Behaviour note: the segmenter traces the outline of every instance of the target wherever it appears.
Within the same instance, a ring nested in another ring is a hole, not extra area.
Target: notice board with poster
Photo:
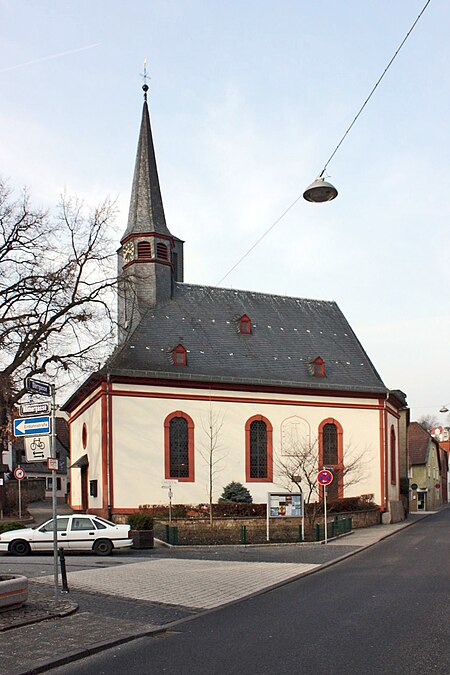
[[[268,516],[272,518],[295,517],[302,517],[302,493],[268,493]]]

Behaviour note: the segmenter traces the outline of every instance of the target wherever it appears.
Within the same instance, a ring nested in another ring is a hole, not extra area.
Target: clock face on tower
[[[123,258],[125,263],[129,262],[133,259],[134,255],[134,246],[133,242],[127,242],[123,247]]]

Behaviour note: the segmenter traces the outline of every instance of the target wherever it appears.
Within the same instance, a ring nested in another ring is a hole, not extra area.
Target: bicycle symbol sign
[[[35,436],[25,439],[26,453],[27,461],[45,461],[50,455],[50,442],[48,436]]]

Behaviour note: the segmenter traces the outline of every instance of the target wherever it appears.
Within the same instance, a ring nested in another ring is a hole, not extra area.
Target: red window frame
[[[195,426],[193,420],[188,414],[178,410],[170,414],[165,418],[164,425],[165,468],[165,479],[175,479],[181,482],[195,482],[194,451],[194,430]],[[172,476],[170,470],[170,421],[176,417],[181,417],[187,421],[188,429],[188,476],[184,477]]]
[[[394,427],[392,424],[390,435],[390,464],[391,484],[395,486],[397,481],[396,460],[396,436]]]
[[[343,447],[343,427],[335,418],[327,418],[320,423],[318,431],[319,447],[319,470],[324,466],[324,451],[323,432],[325,425],[332,424],[336,426],[337,432],[337,444],[338,460],[337,464],[329,465],[331,469],[337,471],[338,481],[338,499],[342,499],[344,495],[343,472],[344,468]],[[320,486],[320,498],[323,499],[323,488]]]
[[[187,366],[187,352],[183,345],[179,344],[173,351],[173,360],[174,366]]]
[[[324,361],[321,357],[317,357],[312,363],[313,369],[313,375],[316,377],[323,377],[325,376],[324,365]]]
[[[248,419],[245,425],[245,460],[246,482],[265,482],[263,483],[273,482],[273,428],[269,420],[265,417],[261,415],[255,415]],[[250,428],[253,421],[262,421],[266,424],[267,446],[266,450],[267,462],[267,470],[265,478],[252,478],[250,470]]]
[[[251,334],[251,322],[250,318],[246,315],[244,315],[240,318],[239,323],[239,332],[242,334],[247,334],[245,335]]]

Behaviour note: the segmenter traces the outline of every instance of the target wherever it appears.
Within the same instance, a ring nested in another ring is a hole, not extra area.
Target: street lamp
[[[445,405],[443,406],[442,407],[439,412],[442,413],[448,413],[449,411],[449,409]]]
[[[310,202],[319,203],[330,201],[336,198],[338,191],[332,184],[324,180],[323,176],[319,176],[312,184],[307,187],[303,194],[304,199]]]

